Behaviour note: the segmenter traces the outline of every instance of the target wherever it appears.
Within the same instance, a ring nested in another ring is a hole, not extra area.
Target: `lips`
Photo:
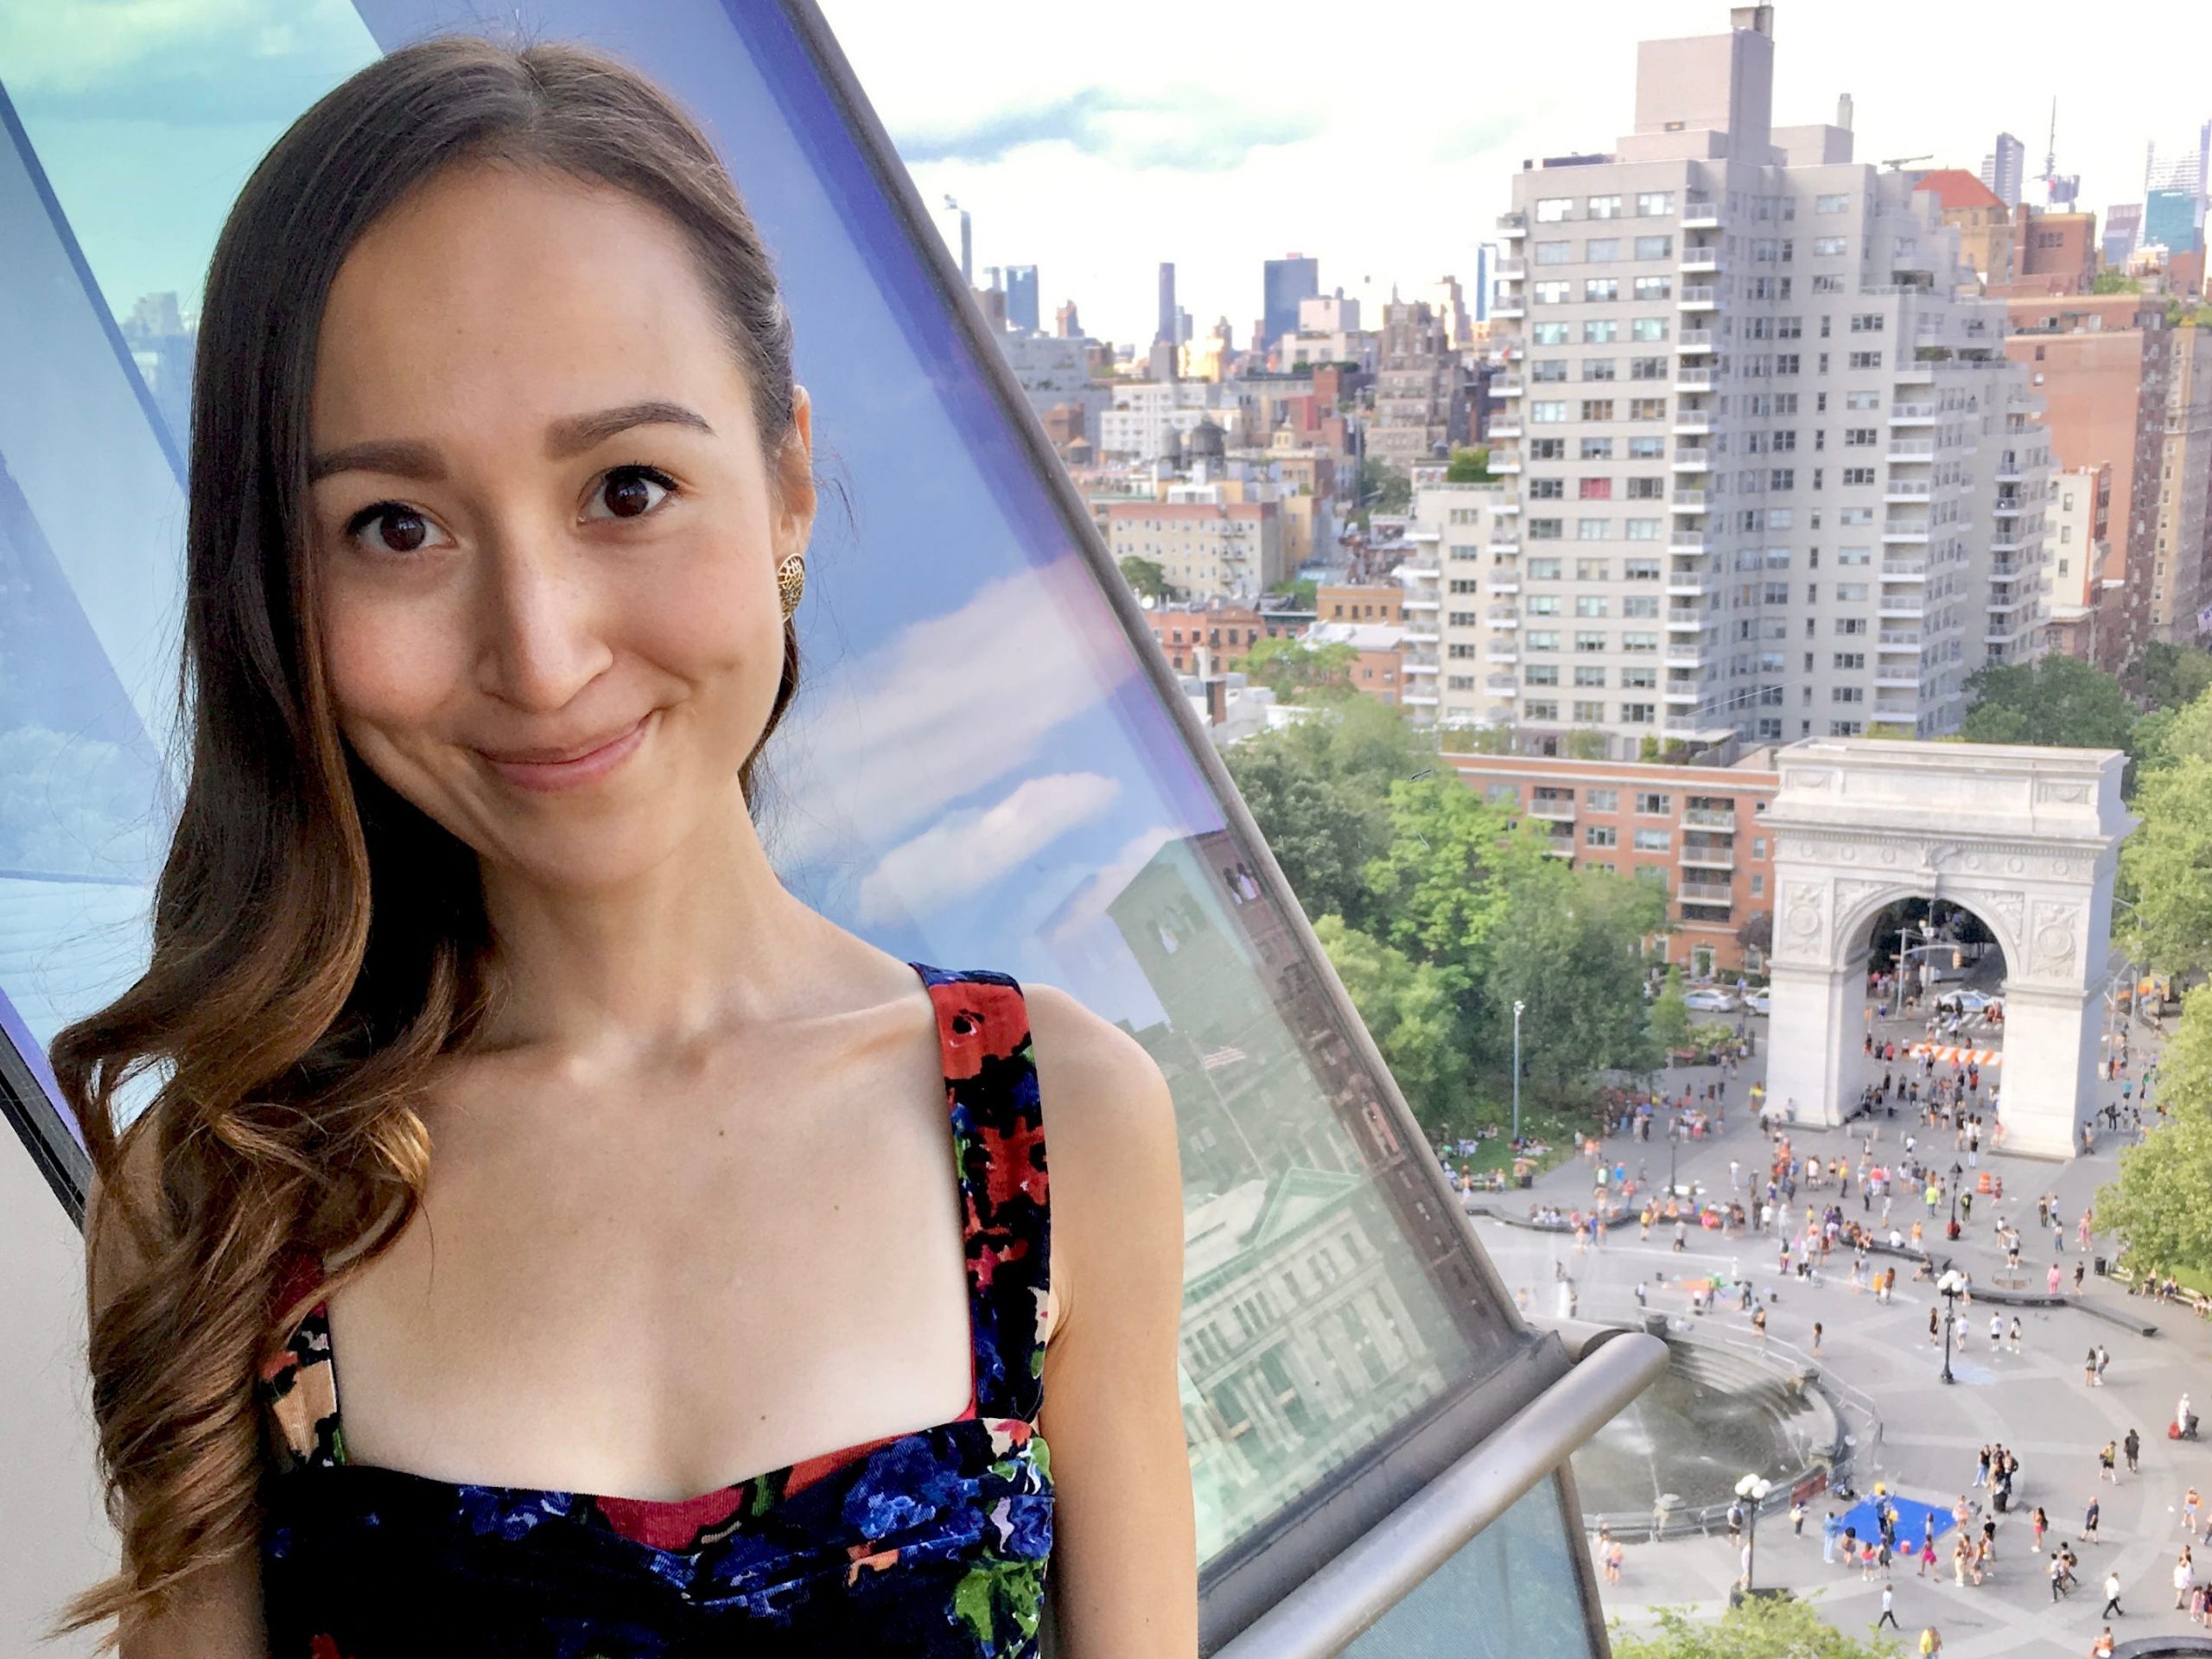
[[[494,773],[512,784],[533,791],[550,792],[576,787],[600,779],[620,766],[644,741],[653,719],[650,713],[628,728],[567,744],[498,751],[485,749],[477,751]]]

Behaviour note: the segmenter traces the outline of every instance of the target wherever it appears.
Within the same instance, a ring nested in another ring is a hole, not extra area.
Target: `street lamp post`
[[[1943,1342],[1943,1361],[1941,1379],[1946,1385],[1956,1382],[1951,1369],[1952,1333],[1957,1300],[1967,1289],[1967,1277],[1956,1269],[1948,1268],[1937,1281],[1936,1288],[1946,1302]]]
[[[1743,1587],[1745,1596],[1752,1593],[1756,1543],[1756,1527],[1759,1504],[1771,1491],[1772,1483],[1765,1478],[1754,1473],[1743,1476],[1736,1484],[1735,1490],[1739,1497],[1745,1500],[1747,1536]]]
[[[1513,1031],[1512,1130],[1514,1149],[1517,1151],[1520,1125],[1521,1061],[1521,1020],[1526,1004],[1517,999],[1513,1005],[1514,1025]]]
[[[1961,1230],[1958,1217],[1959,1184],[1963,1173],[1961,1166],[1955,1160],[1949,1172],[1950,1199],[1950,1217],[1946,1236],[1954,1241],[1959,1236]]]

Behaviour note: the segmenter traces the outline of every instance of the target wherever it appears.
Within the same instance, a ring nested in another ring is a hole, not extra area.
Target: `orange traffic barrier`
[[[1978,1193],[1987,1195],[1992,1192],[1992,1173],[1985,1168],[1980,1173],[1977,1187]]]

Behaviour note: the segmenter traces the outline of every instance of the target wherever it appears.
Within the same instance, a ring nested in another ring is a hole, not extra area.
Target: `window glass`
[[[1184,1405],[1204,1558],[1213,1561],[1504,1363],[1519,1343],[1463,1230],[1438,1213],[1421,1140],[1393,1109],[1332,997],[1293,900],[1224,808],[1218,764],[1192,748],[1079,540],[1081,506],[1010,417],[999,369],[963,332],[971,306],[944,283],[941,252],[879,183],[901,169],[865,150],[790,17],[774,5],[629,10],[602,0],[529,0],[499,17],[540,38],[584,38],[620,52],[671,89],[722,146],[777,260],[822,447],[855,508],[822,515],[810,561],[805,685],[772,753],[783,759],[766,813],[780,874],[810,906],[900,957],[1056,983],[1137,1035],[1168,1076],[1178,1102],[1187,1208]],[[148,892],[164,840],[178,624],[183,415],[203,270],[221,218],[252,164],[297,111],[377,51],[455,20],[440,0],[242,0],[33,33],[8,63],[0,127],[0,340],[10,382],[0,419],[0,1033],[49,1089],[39,1052],[58,1027],[118,992],[142,962]],[[1025,825],[1014,842],[976,832],[984,819]]]

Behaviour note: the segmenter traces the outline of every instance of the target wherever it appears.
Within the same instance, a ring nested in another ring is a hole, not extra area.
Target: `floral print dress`
[[[990,969],[950,970],[912,963],[935,1002],[965,1238],[975,1386],[968,1409],[950,1422],[836,1451],[687,1499],[666,1501],[453,1483],[347,1461],[327,1310],[318,1303],[288,1332],[258,1378],[270,1450],[263,1483],[261,1572],[273,1659],[414,1659],[448,1654],[499,1659],[704,1659],[706,1656],[1030,1656],[1035,1653],[1054,1514],[1047,1448],[1038,1430],[1047,1315],[1049,1216],[1042,1122],[1025,1001],[1013,977]],[[303,1261],[281,1299],[288,1308],[314,1291],[318,1264]]]

